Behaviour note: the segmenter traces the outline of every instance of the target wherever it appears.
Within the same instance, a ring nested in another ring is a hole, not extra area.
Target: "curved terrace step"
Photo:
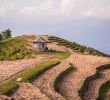
[[[28,100],[51,100],[51,99],[40,91],[39,88],[38,88],[33,85],[29,83],[22,83],[18,85],[20,86],[19,87],[18,90],[10,97],[13,98],[16,100],[27,100],[28,97]]]
[[[43,55],[42,57],[41,55],[36,58],[32,59],[27,59],[15,61],[0,61],[0,82],[1,82],[8,79],[9,78],[14,75],[20,72],[21,71],[34,67],[34,66],[46,61],[50,60],[51,59],[57,59],[58,57]]]
[[[74,64],[77,69],[78,70],[74,72],[74,71],[69,74],[70,75],[65,76],[64,80],[61,82],[59,88],[60,86],[60,91],[58,92],[66,98],[66,99],[71,100],[81,100],[81,99],[78,94],[78,92],[84,81],[87,77],[93,75],[95,73],[96,69],[96,67],[104,64],[110,63],[110,62],[107,58],[94,56],[89,55],[73,54],[69,57],[68,62],[69,60],[69,62]]]
[[[65,100],[65,98],[59,94],[54,90],[54,82],[56,79],[60,74],[60,73],[64,71],[68,68],[70,67],[68,66],[70,66],[68,61],[65,60],[63,61],[58,65],[48,70],[41,75],[33,81],[33,85],[37,86],[41,91],[53,100]]]
[[[99,89],[103,83],[104,83],[109,80],[110,80],[110,70],[105,70],[101,72],[101,77],[93,81],[89,84],[89,89],[85,94],[84,96],[85,100],[96,100],[98,97]]]

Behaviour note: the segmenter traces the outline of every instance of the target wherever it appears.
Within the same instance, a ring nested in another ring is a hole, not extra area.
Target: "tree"
[[[3,38],[1,32],[0,34],[0,42]]]
[[[6,39],[11,37],[11,30],[9,29],[4,30],[6,31],[2,31],[2,36],[5,40]]]

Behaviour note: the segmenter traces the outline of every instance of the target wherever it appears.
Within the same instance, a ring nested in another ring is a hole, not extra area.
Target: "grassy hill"
[[[37,51],[33,49],[32,41],[38,37],[34,35],[29,36],[27,35],[22,35],[24,36],[20,36],[13,38],[9,38],[4,40],[0,42],[0,60],[16,60],[28,58],[35,58],[37,55],[42,54],[52,55],[57,54],[63,58],[61,59],[67,58],[65,57],[69,56],[69,54],[65,52],[58,52],[60,51],[54,52],[49,52]]]
[[[58,37],[54,36],[49,36],[48,39],[53,42],[57,42],[59,44],[57,45],[65,46],[72,49],[73,51],[78,52],[84,54],[89,54],[93,55],[100,56],[110,57],[110,55],[105,54],[101,52],[90,47],[83,46],[75,42],[72,42]]]
[[[28,48],[30,47],[29,43],[27,39],[23,39],[22,37],[17,37],[15,38],[11,38],[4,40],[0,42],[0,60],[7,60],[22,59],[28,57],[34,56],[32,55],[35,54],[35,52]],[[30,38],[33,38],[31,35]]]

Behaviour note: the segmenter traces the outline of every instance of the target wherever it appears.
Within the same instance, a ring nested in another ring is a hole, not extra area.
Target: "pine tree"
[[[9,29],[4,30],[6,31],[2,31],[2,35],[4,39],[10,38],[11,36],[11,30]]]

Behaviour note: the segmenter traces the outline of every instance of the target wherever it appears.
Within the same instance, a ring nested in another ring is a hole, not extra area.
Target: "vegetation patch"
[[[67,75],[73,71],[76,70],[76,69],[73,64],[70,64],[70,67],[69,67],[61,73],[57,76],[59,77],[56,77],[55,82],[54,80],[53,86],[56,92],[59,92],[59,83],[61,83],[66,75]]]
[[[37,75],[38,75],[48,69],[60,63],[60,61],[56,60],[51,60],[43,63],[41,63],[41,64],[30,69],[28,69],[19,73],[7,80],[3,82],[2,83],[0,87],[0,93],[2,94],[6,94],[10,93],[12,89],[17,87],[18,86],[17,83],[20,83],[26,81],[30,81],[28,80],[36,76]]]
[[[101,71],[105,70],[110,69],[110,64],[106,64],[108,65],[103,65],[95,69],[99,70],[97,71]]]
[[[97,100],[104,100],[106,91],[108,89],[110,89],[110,80],[105,83],[103,84],[102,85],[99,90],[99,95]]]
[[[16,39],[12,38],[8,38],[10,39],[2,40],[4,41],[0,42],[0,60],[16,60],[26,58],[30,58],[28,57],[34,56],[32,55],[36,53],[34,51],[27,48],[29,45],[26,41],[18,39],[14,38]]]
[[[89,84],[93,81],[101,77],[101,76],[100,72],[104,70],[110,69],[110,64],[105,65],[101,66],[96,69],[97,70],[95,74],[86,78],[83,84],[78,92],[79,95],[82,100],[84,100],[84,95],[87,90],[88,92],[89,86]]]

